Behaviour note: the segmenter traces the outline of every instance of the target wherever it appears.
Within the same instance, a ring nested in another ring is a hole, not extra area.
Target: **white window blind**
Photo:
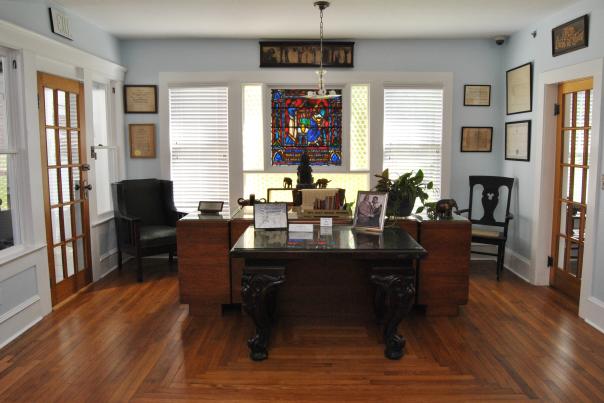
[[[171,178],[174,184],[174,198],[177,209],[181,211],[196,211],[199,200],[224,201],[224,211],[229,211],[229,166],[228,143],[228,87],[202,87],[170,88],[169,93],[169,115],[171,154]]]
[[[111,173],[112,161],[112,150],[106,149],[98,149],[97,156],[94,167],[95,168],[97,215],[113,211],[111,196],[111,187],[112,177]],[[95,145],[99,145],[110,146],[108,130],[107,89],[106,85],[101,83],[93,82],[92,97],[92,104],[93,136]]]
[[[433,181],[434,187],[430,194],[430,200],[439,200],[441,191],[441,173],[443,110],[443,90],[431,88],[389,88],[384,90],[384,157],[383,161],[384,169],[389,168],[390,178],[396,178],[403,173],[420,169],[424,172],[426,182]]]

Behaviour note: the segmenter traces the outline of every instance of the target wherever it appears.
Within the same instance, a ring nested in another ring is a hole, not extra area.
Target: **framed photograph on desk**
[[[358,193],[353,225],[355,228],[370,231],[382,232],[384,227],[386,208],[389,194],[380,192],[360,191]]]
[[[254,229],[265,229],[269,230],[278,229],[287,229],[288,227],[287,203],[258,203],[253,205],[254,213]]]

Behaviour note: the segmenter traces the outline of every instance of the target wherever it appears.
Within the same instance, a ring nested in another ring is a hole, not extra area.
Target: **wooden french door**
[[[77,81],[38,72],[38,92],[45,213],[48,258],[53,306],[74,294],[92,281],[88,192],[90,188],[87,181],[87,172],[89,167],[86,163],[84,104],[83,83]]]
[[[593,80],[590,78],[563,83],[559,84],[558,104],[560,108],[558,119],[556,141],[557,145],[554,199],[554,212],[552,233],[550,285],[578,301],[580,292],[585,238],[586,214],[587,208],[588,172],[590,164],[589,150],[592,131]]]

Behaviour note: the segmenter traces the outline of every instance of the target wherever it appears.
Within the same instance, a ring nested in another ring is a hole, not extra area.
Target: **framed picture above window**
[[[320,64],[320,41],[278,41],[264,42],[260,42],[260,67],[318,67]],[[323,41],[323,67],[339,67],[352,68],[353,64],[354,42],[345,42]]]
[[[158,102],[157,85],[124,85],[124,113],[146,113],[153,114],[157,113],[157,104]]]
[[[530,161],[531,125],[531,120],[524,120],[526,121],[507,122],[505,126],[505,160],[526,161]]]
[[[462,127],[461,138],[461,152],[492,152],[492,145],[493,127]]]
[[[532,111],[533,66],[531,62],[509,70],[506,73],[506,97],[507,115],[530,112]]]
[[[491,85],[464,85],[464,106],[490,106],[491,102]]]

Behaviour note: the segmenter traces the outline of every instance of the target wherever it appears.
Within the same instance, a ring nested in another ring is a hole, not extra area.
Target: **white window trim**
[[[242,142],[242,122],[243,84],[264,84],[268,86],[286,86],[292,83],[290,69],[277,69],[269,71],[176,72],[159,72],[159,126],[158,131],[161,178],[170,179],[169,107],[168,102],[168,89],[173,86],[192,85],[229,85],[229,127],[230,139],[229,143],[230,201],[232,207],[236,206],[237,199],[243,195],[243,167],[241,146]],[[442,85],[444,109],[443,113],[442,186],[441,195],[445,197],[450,194],[452,150],[453,102],[453,73],[447,72],[338,71],[334,69],[330,71],[329,85],[365,83],[369,84],[370,100],[370,142],[369,161],[370,187],[376,186],[377,180],[372,174],[380,172],[383,162],[383,90],[386,85]],[[316,76],[309,70],[301,70],[296,85],[311,86],[316,85]],[[338,172],[328,167],[322,167],[328,172]],[[345,123],[349,125],[349,118],[345,118]],[[351,173],[362,173],[363,171],[351,171]]]

